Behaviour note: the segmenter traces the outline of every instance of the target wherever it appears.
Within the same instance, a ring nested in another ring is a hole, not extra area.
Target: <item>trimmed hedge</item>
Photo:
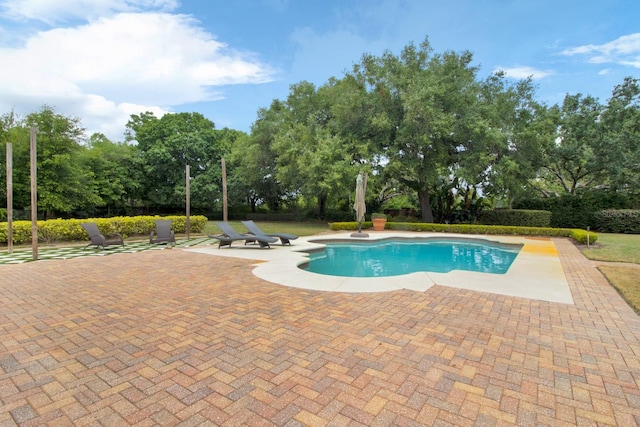
[[[100,230],[104,234],[120,233],[125,237],[138,235],[147,237],[155,228],[155,219],[173,219],[172,228],[176,233],[186,233],[186,216],[138,216],[132,217],[96,218],[82,220],[76,219],[57,219],[37,222],[38,230],[38,240],[45,242],[70,241],[82,241],[88,238],[80,223],[95,222]],[[13,244],[22,244],[31,241],[31,221],[13,221]],[[207,223],[207,217],[198,215],[190,217],[190,231],[196,233],[202,233]],[[2,222],[0,226],[0,243],[7,243],[8,222]]]
[[[599,236],[595,233],[580,229],[540,227],[495,226],[491,225],[461,224],[410,223],[386,222],[386,229],[395,230],[423,232],[442,232],[466,234],[511,235],[541,236],[554,237],[569,237],[581,244],[587,244],[587,236],[589,239],[589,243],[595,243]],[[330,229],[335,230],[357,230],[357,222],[339,222],[329,224]],[[364,229],[372,227],[370,222],[362,222],[362,228]]]
[[[565,194],[558,197],[540,198],[534,198],[528,197],[515,203],[514,207],[518,209],[525,209],[546,210],[552,212],[551,227],[570,228],[580,228],[585,229],[589,226],[594,229],[594,216],[598,211],[606,209],[636,209],[640,208],[640,195],[621,194],[611,191],[589,191],[581,194],[569,195]]]
[[[529,227],[550,227],[551,223],[551,212],[544,210],[507,209],[493,209],[495,210],[482,211],[478,219],[478,223],[488,225],[520,226]]]
[[[594,229],[602,232],[615,233],[623,233],[636,234],[640,233],[640,210],[622,209],[618,210],[614,209],[608,209],[596,212],[593,217],[594,223]]]

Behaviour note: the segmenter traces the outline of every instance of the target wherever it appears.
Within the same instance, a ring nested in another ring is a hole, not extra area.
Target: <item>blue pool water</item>
[[[379,277],[400,275],[423,271],[445,273],[454,270],[462,270],[498,274],[506,273],[523,245],[503,244],[485,241],[466,239],[417,239],[407,240],[392,239],[372,243],[350,242],[327,242],[324,250],[310,253],[310,262],[301,267],[308,271],[327,275],[353,277]]]

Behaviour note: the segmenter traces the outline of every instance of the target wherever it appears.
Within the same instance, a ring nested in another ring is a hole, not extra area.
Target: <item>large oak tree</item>
[[[500,152],[508,146],[510,133],[513,125],[508,122],[513,112],[499,112],[500,106],[514,108],[520,103],[519,97],[530,96],[530,91],[517,91],[497,83],[504,77],[498,73],[485,83],[477,78],[478,67],[472,65],[472,54],[468,51],[459,53],[448,51],[441,54],[434,53],[426,38],[418,47],[411,43],[397,56],[387,51],[380,56],[364,55],[360,63],[353,68],[352,76],[365,84],[375,107],[369,116],[367,127],[377,134],[378,152],[383,158],[385,176],[399,181],[417,193],[423,221],[433,222],[434,217],[431,204],[432,192],[440,183],[455,180],[468,188],[482,184]],[[506,90],[516,100],[496,102]]]

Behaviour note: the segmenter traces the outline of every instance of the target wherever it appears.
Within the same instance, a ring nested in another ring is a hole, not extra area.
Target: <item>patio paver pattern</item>
[[[251,273],[252,261],[194,253],[175,249],[0,266],[0,426],[29,425],[118,425],[377,426],[611,425],[632,426],[640,425],[640,319],[573,244],[562,239],[555,240],[576,305],[570,305],[436,286],[423,293],[405,290],[370,294],[330,293],[283,287],[261,280]]]

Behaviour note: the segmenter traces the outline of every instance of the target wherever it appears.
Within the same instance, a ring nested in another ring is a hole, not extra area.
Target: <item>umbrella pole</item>
[[[358,237],[365,238],[369,237],[368,233],[363,233],[361,230],[361,222],[359,222],[358,225],[358,231],[354,233],[351,234],[350,237]]]

